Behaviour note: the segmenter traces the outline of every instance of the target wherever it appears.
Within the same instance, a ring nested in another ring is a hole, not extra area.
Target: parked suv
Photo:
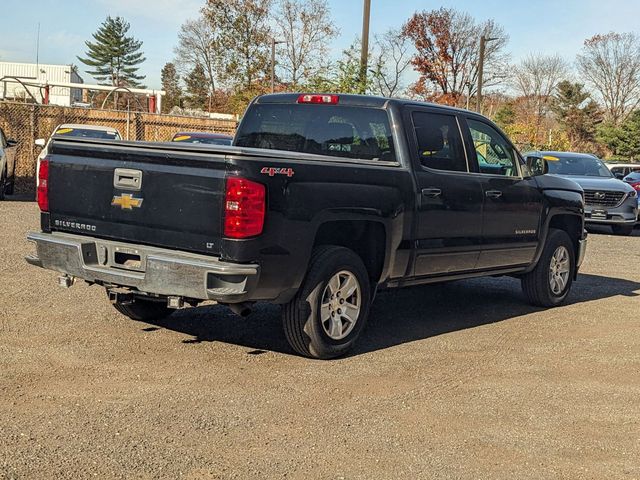
[[[603,162],[594,155],[579,153],[557,152],[535,152],[535,155],[544,156],[548,163],[549,173],[571,179],[583,187],[585,200],[585,222],[589,224],[610,225],[614,233],[621,235],[630,235],[633,231],[638,215],[637,192],[628,184],[616,178]]]
[[[244,316],[258,300],[282,305],[284,332],[293,350],[303,355],[328,359],[347,353],[363,330],[376,290],[483,276],[511,275],[521,279],[524,295],[533,305],[551,308],[566,300],[586,250],[582,188],[573,181],[545,174],[545,161],[532,155],[527,165],[512,143],[491,121],[475,113],[421,102],[353,95],[279,94],[258,97],[247,109],[231,147],[183,143],[106,142],[101,140],[54,137],[48,158],[41,162],[38,196],[42,231],[28,234],[38,250],[27,259],[33,265],[60,272],[59,285],[70,287],[77,278],[105,288],[116,310],[133,319],[155,321],[173,310],[213,299]]]

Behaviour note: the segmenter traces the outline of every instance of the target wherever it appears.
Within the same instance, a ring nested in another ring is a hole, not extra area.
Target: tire
[[[321,246],[314,249],[306,276],[297,294],[283,309],[283,325],[286,338],[292,348],[300,355],[312,358],[323,359],[335,358],[343,355],[351,349],[365,326],[371,303],[371,289],[368,273],[360,257],[349,249],[337,246]],[[341,305],[352,305],[345,308]],[[321,307],[323,300],[325,307]]]
[[[5,195],[7,188],[7,183],[8,181],[7,176],[6,167],[0,173],[0,201],[4,200],[5,199]]]
[[[613,225],[611,226],[613,234],[623,236],[628,236],[632,234],[634,229],[635,225]]]
[[[113,306],[117,311],[133,320],[140,321],[144,321],[157,320],[165,318],[171,314],[172,310],[167,307],[165,303],[141,299],[136,299],[134,303],[128,304],[124,304],[114,303]]]
[[[7,182],[7,185],[5,191],[7,196],[8,195],[12,195],[14,194],[15,186],[15,178],[12,178],[12,180]]]
[[[541,256],[535,268],[521,279],[523,291],[529,303],[535,306],[544,307],[553,307],[562,303],[566,298],[572,286],[575,268],[575,255],[574,246],[569,236],[565,231],[551,228]],[[566,257],[567,264],[556,265],[557,259]],[[564,279],[564,284],[558,283],[558,275]],[[552,267],[556,273],[552,273]]]

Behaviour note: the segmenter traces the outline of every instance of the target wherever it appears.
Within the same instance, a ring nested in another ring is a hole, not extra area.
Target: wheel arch
[[[335,219],[322,222],[317,228],[312,248],[324,245],[333,245],[342,246],[355,252],[362,260],[369,274],[369,278],[374,286],[381,282],[384,278],[388,264],[389,236],[384,222],[371,219],[348,220]]]

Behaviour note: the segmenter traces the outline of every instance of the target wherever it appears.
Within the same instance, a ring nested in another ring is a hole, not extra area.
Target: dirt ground
[[[65,478],[131,478],[470,479],[640,479],[640,230],[631,237],[616,237],[602,231],[591,235],[586,262],[566,306],[544,312],[525,304],[517,280],[505,278],[473,280],[380,293],[366,332],[353,356],[328,363],[293,356],[282,333],[278,307],[262,306],[248,319],[239,319],[219,305],[180,311],[158,324],[136,323],[116,313],[101,288],[78,285],[68,290],[56,287],[56,274],[27,265],[22,258],[33,250],[24,235],[38,226],[37,206],[31,202],[0,201],[0,479]]]

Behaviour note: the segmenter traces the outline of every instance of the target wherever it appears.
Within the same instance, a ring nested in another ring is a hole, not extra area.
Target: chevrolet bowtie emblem
[[[133,197],[133,194],[121,194],[121,195],[113,197],[111,204],[113,206],[118,206],[122,209],[132,210],[134,208],[140,208],[143,202],[143,199]]]

